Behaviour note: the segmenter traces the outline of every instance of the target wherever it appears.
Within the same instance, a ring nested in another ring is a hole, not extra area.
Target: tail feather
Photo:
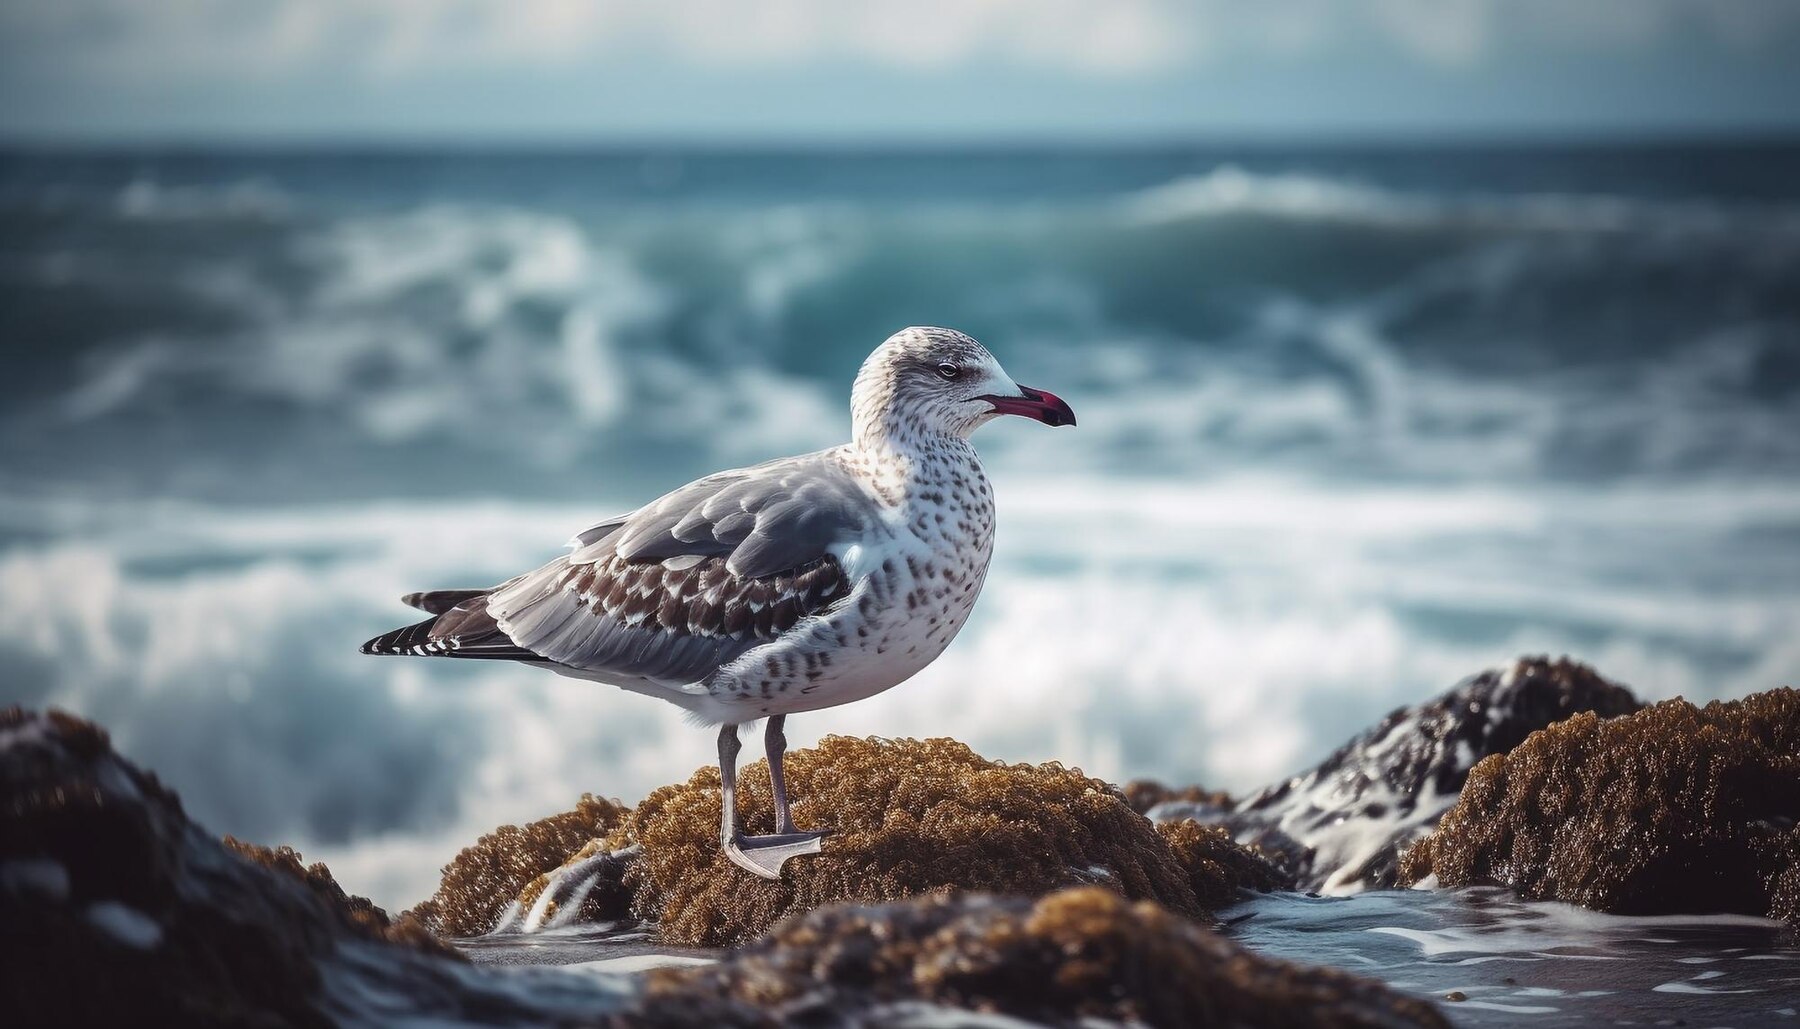
[[[430,631],[437,620],[436,615],[423,621],[392,630],[362,644],[361,652],[365,654],[390,655],[403,655],[439,653],[448,646],[445,641],[432,639]]]
[[[491,590],[485,589],[458,589],[427,591],[410,593],[402,597],[402,602],[410,606],[434,615],[439,615],[469,600],[488,594]]]
[[[514,643],[486,612],[486,590],[468,590],[409,595],[408,602],[429,612],[441,597],[459,596],[458,601],[422,621],[395,629],[369,640],[362,645],[361,653],[373,655],[438,656],[542,663],[547,659]]]

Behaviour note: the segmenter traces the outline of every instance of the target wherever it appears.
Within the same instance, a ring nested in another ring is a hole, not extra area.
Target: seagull
[[[912,326],[889,337],[864,362],[852,386],[852,442],[822,451],[705,476],[631,512],[600,521],[574,536],[565,555],[491,588],[438,590],[407,595],[403,602],[432,616],[364,643],[362,653],[515,661],[673,702],[701,725],[717,725],[722,798],[721,845],[732,863],[772,880],[789,858],[821,852],[823,832],[795,829],[782,771],[785,716],[859,701],[906,681],[941,654],[964,624],[982,587],[993,549],[993,493],[969,437],[978,427],[1001,415],[1020,415],[1050,426],[1075,425],[1073,409],[1054,394],[1016,384],[987,349],[961,331]],[[766,719],[765,744],[777,819],[774,835],[746,837],[737,829],[734,798],[740,724]]]

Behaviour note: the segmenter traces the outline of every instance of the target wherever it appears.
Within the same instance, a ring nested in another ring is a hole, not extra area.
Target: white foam
[[[1001,515],[995,566],[969,628],[941,659],[902,687],[855,705],[794,719],[787,732],[797,748],[825,733],[956,736],[999,760],[1062,760],[1113,782],[1145,775],[1242,791],[1293,774],[1393,708],[1428,698],[1469,673],[1532,652],[1575,652],[1651,697],[1737,695],[1777,683],[1800,657],[1785,618],[1791,595],[1680,582],[1611,582],[1609,569],[1655,539],[1659,551],[1800,520],[1800,492],[1756,484],[1698,495],[1671,485],[1513,492],[1465,485],[1341,486],[1269,474],[1137,483],[1074,472],[1045,475],[994,461]],[[329,864],[346,887],[397,909],[429,895],[439,866],[491,828],[567,810],[583,789],[633,800],[714,760],[712,742],[662,705],[520,667],[361,657],[354,645],[410,616],[394,599],[407,589],[495,582],[552,554],[569,533],[631,503],[621,496],[573,506],[481,502],[216,509],[196,504],[33,499],[0,499],[0,522],[20,535],[0,556],[0,590],[35,602],[0,607],[0,651],[50,672],[45,694],[19,698],[100,716],[125,754],[158,771],[208,829],[293,845]],[[1498,638],[1462,639],[1414,622],[1411,609],[1509,616],[1522,627]],[[1688,649],[1730,640],[1758,659],[1722,671]]]
[[[1614,915],[1556,902],[1529,902],[1508,898],[1498,903],[1502,910],[1516,916],[1427,930],[1401,926],[1375,926],[1366,931],[1405,938],[1416,944],[1425,958],[1470,954],[1484,957],[1526,955],[1563,960],[1631,960],[1617,952],[1620,944],[1673,941],[1645,935],[1658,928],[1680,928],[1686,930],[1780,930],[1781,923],[1767,919],[1733,914],[1645,916]],[[1714,970],[1692,977],[1698,981],[1719,977],[1724,973]]]
[[[1800,230],[1800,214],[1788,207],[1731,207],[1707,202],[1659,202],[1596,194],[1437,195],[1395,190],[1346,178],[1300,172],[1257,173],[1228,163],[1201,174],[1184,176],[1124,197],[1119,205],[1129,220],[1143,225],[1234,215],[1253,215],[1304,221],[1326,221],[1406,229],[1480,227],[1516,232],[1555,231],[1590,233],[1642,229],[1719,232],[1735,229],[1784,232]]]
[[[717,959],[687,955],[669,954],[640,954],[575,963],[562,967],[617,974],[635,974],[659,968],[693,967],[714,964]]]
[[[1464,1007],[1505,1012],[1512,1014],[1549,1014],[1559,1012],[1559,1008],[1546,1005],[1530,1005],[1508,1004],[1491,1001],[1469,1000],[1459,1003],[1457,1007]]]
[[[290,212],[292,202],[288,195],[266,181],[254,179],[218,186],[166,186],[152,179],[138,178],[122,188],[114,199],[114,209],[123,218],[139,220],[255,219],[266,220],[284,217]]]
[[[899,1001],[872,1006],[866,1014],[867,1024],[902,1029],[1044,1029],[1044,1023],[993,1012],[983,1012],[916,1001]],[[1085,1029],[1126,1029],[1126,1025],[1107,1019],[1084,1017],[1078,1024]]]
[[[1669,981],[1653,987],[1653,992],[1695,995],[1715,995],[1752,993],[1761,991],[1746,989],[1737,990],[1725,989],[1714,989],[1697,986],[1690,981]]]

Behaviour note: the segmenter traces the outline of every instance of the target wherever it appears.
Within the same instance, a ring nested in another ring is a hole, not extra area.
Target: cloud
[[[1370,14],[1390,36],[1409,51],[1432,61],[1447,64],[1465,64],[1476,60],[1488,49],[1494,32],[1495,8],[1491,0],[1378,0],[1370,6]]]
[[[752,4],[718,0],[310,0],[65,0],[56,4],[11,4],[0,12],[5,49],[14,56],[72,62],[86,73],[128,76],[282,75],[302,66],[335,67],[381,79],[472,67],[547,68],[649,55],[718,70],[765,69],[809,61],[865,62],[916,73],[986,62],[1097,77],[1153,74],[1193,62],[1238,57],[1294,57],[1372,43],[1429,65],[1468,65],[1518,42],[1621,50],[1698,32],[1735,47],[1756,47],[1800,29],[1800,5],[1780,0],[1309,0],[1273,0],[1252,4],[1212,0],[919,0],[906,4],[826,0],[773,0]]]

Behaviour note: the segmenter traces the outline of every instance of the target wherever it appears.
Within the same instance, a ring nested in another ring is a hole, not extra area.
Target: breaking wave
[[[1121,200],[1121,210],[1133,221],[1150,224],[1244,215],[1299,221],[1341,222],[1392,228],[1476,229],[1508,232],[1609,233],[1627,231],[1692,234],[1737,231],[1789,235],[1800,233],[1800,208],[1787,204],[1726,204],[1702,200],[1654,200],[1614,195],[1561,192],[1511,194],[1407,192],[1374,185],[1353,178],[1292,172],[1259,174],[1228,163],[1201,174],[1189,175],[1132,193]]]
[[[1749,554],[1717,554],[1717,541],[1800,527],[1800,490],[1707,498],[1661,489],[1526,496],[1466,487],[1335,488],[1282,479],[1242,479],[1195,486],[1039,476],[1003,465],[994,469],[1005,517],[997,564],[976,618],[947,655],[912,682],[865,703],[800,718],[788,730],[798,746],[827,733],[958,736],[987,755],[1010,760],[1062,760],[1116,781],[1144,775],[1242,790],[1316,761],[1355,724],[1524,652],[1579,652],[1647,696],[1734,696],[1779,680],[1800,660],[1790,629],[1798,567]],[[241,510],[148,503],[9,504],[0,588],[35,601],[0,612],[0,656],[6,680],[41,692],[8,699],[62,705],[109,720],[123,746],[154,764],[209,829],[302,846],[387,905],[411,904],[430,892],[434,868],[493,825],[554,812],[586,789],[631,800],[708,762],[712,743],[665,707],[623,693],[518,668],[369,659],[355,652],[358,640],[407,616],[394,597],[402,588],[493,582],[554,552],[554,543],[624,497],[583,506],[445,502]],[[1650,575],[1635,562],[1640,539],[1657,538],[1669,572]],[[1723,581],[1695,584],[1681,570],[1707,566]]]

